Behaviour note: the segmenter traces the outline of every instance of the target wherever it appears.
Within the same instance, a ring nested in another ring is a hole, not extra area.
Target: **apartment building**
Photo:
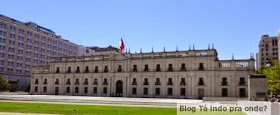
[[[22,22],[0,14],[0,74],[10,81],[18,81],[19,88],[23,90],[30,84],[30,70],[32,66],[41,65],[49,65],[51,57],[68,56],[75,56],[84,54],[86,53],[78,53],[82,50],[87,50],[83,48],[83,47],[64,39],[53,31],[49,29],[32,22]]]

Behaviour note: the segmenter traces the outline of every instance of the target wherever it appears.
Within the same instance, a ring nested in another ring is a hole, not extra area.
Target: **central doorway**
[[[116,86],[116,96],[118,97],[122,97],[123,95],[123,85],[122,81],[118,80],[120,81],[117,81]]]

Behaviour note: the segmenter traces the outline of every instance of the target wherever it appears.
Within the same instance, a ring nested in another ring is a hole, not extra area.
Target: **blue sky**
[[[196,49],[207,49],[208,45],[214,43],[215,47],[218,51],[220,59],[230,59],[233,53],[236,59],[248,59],[251,53],[256,53],[258,49],[258,45],[261,35],[268,34],[271,36],[276,36],[277,32],[280,28],[280,20],[279,0],[272,1],[268,0],[217,0],[213,1],[207,0],[119,0],[74,0],[50,0],[46,1],[30,0],[21,0],[19,1],[7,0],[1,2],[0,13],[18,20],[25,22],[32,21],[38,24],[54,31],[65,39],[78,44],[86,46],[99,46],[104,47],[110,45],[116,46],[122,37],[127,48],[130,47],[132,52],[139,52],[141,47],[144,52],[150,52],[153,46],[154,51],[162,51],[165,45],[167,51],[175,51],[177,45],[180,50],[188,50],[189,45],[194,44]]]

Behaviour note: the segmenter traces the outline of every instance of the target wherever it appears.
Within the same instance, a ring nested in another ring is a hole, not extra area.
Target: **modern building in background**
[[[279,44],[280,43],[280,30],[278,30],[278,43]],[[280,56],[278,56],[278,60],[280,64]],[[280,50],[279,50],[278,51],[278,54],[280,54]],[[278,46],[278,49],[280,48],[280,45],[279,45]]]
[[[51,57],[68,56],[72,56],[83,55],[80,50],[86,50],[81,46],[77,45],[62,38],[51,30],[31,22],[24,23],[0,14],[0,72],[4,77],[10,81],[18,81],[19,88],[23,90],[30,84],[30,70],[32,66],[41,65],[49,65]]]
[[[164,52],[134,53],[124,53],[120,51],[110,50],[99,50],[101,51],[91,56],[69,57],[57,57],[51,58],[51,62],[50,66],[35,66],[32,68],[31,79],[31,94],[44,94],[67,95],[105,96],[134,97],[176,98],[193,98],[214,97],[229,98],[227,97],[244,98],[248,97],[248,76],[254,72],[254,60],[252,56],[250,59],[234,60],[219,60],[217,50],[209,48],[205,50],[195,50]]]
[[[268,35],[262,35],[260,42],[259,43],[259,47],[258,45],[259,50],[257,54],[257,68],[264,67],[268,64],[273,64],[274,61],[278,61],[279,56],[277,55],[279,54],[278,51],[279,47],[278,49],[278,40],[277,36],[271,37]]]

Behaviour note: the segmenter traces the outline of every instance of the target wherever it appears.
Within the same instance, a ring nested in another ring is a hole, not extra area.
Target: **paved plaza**
[[[51,103],[70,104],[75,104],[94,105],[110,105],[127,106],[131,106],[160,107],[176,107],[177,102],[184,103],[194,104],[198,104],[203,102],[202,100],[188,99],[167,99],[159,98],[161,99],[155,98],[135,98],[115,97],[99,97],[79,96],[71,96],[51,95],[0,95],[0,101],[17,101],[28,102]]]

